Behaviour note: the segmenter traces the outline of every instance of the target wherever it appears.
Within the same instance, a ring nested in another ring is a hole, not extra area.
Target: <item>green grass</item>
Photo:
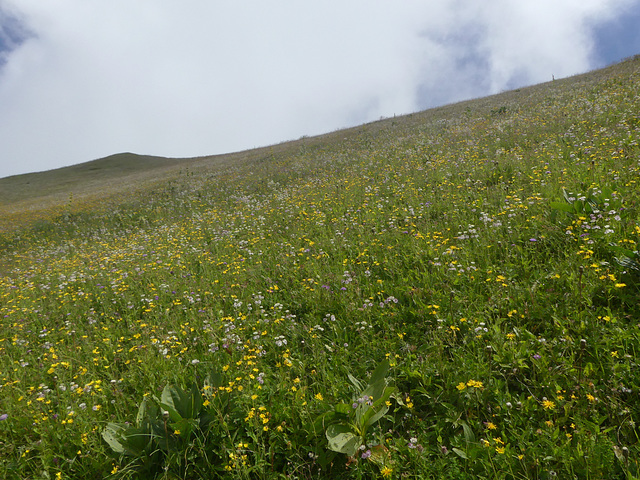
[[[248,152],[176,162],[154,159],[125,175],[113,158],[83,165],[69,191],[53,191],[61,172],[40,173],[37,182],[52,188],[28,206],[14,188],[2,205],[15,221],[5,222],[0,245],[0,478],[317,478],[489,478],[512,479],[583,478],[640,478],[639,418],[640,278],[638,274],[640,139],[640,58],[634,58],[605,70]],[[102,194],[88,184],[94,180],[105,185]],[[3,185],[25,179],[11,176]]]

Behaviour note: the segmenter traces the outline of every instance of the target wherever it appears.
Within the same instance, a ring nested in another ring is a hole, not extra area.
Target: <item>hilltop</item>
[[[205,172],[260,163],[277,157],[297,155],[301,149],[319,148],[337,143],[359,144],[361,137],[368,143],[379,136],[384,139],[396,135],[407,143],[418,139],[425,130],[482,116],[492,119],[516,105],[520,108],[529,108],[543,97],[550,99],[593,86],[615,76],[626,74],[636,66],[637,56],[606,68],[570,77],[477,99],[469,100],[420,112],[386,119],[313,137],[307,137],[270,146],[239,152],[191,158],[170,158],[128,153],[121,153],[75,165],[42,172],[17,175],[0,179],[0,230],[11,230],[20,225],[48,217],[69,207],[70,197],[80,206],[111,203],[111,198],[116,203],[123,198],[170,180],[184,170]]]

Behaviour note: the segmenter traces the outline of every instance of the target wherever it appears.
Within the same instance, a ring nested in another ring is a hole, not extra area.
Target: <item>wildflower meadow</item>
[[[213,478],[270,479],[552,479],[640,479],[640,253],[640,58],[636,57],[604,70],[261,149],[239,161],[201,159],[184,163],[169,176],[119,197],[115,181],[108,199],[65,200],[44,210],[21,213],[1,204],[12,225],[0,232],[0,477],[8,479],[190,479]]]

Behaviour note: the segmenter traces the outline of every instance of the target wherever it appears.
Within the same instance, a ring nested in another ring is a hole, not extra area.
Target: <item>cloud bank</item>
[[[477,2],[472,0],[383,2],[362,0],[307,2],[289,0],[226,2],[203,0],[98,0],[91,2],[80,0],[0,0],[0,177],[70,165],[124,151],[174,157],[187,157],[235,151],[320,133],[430,107],[587,71],[606,62],[597,56],[596,29],[640,8],[638,0],[544,0],[515,2],[508,0]]]

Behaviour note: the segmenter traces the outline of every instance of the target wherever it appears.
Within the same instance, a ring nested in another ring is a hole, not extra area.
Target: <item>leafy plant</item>
[[[349,379],[356,389],[360,391],[356,398],[351,404],[341,403],[334,406],[333,410],[322,416],[323,421],[334,421],[326,428],[326,435],[329,449],[353,457],[361,447],[367,445],[367,436],[369,429],[389,411],[389,399],[396,390],[394,386],[390,385],[386,377],[389,367],[389,361],[385,360],[378,365],[372,374],[367,385],[363,387],[362,383],[349,374]]]
[[[617,209],[622,205],[622,200],[614,197],[614,189],[610,187],[604,187],[600,192],[590,187],[585,194],[579,194],[568,192],[563,188],[563,195],[565,202],[560,202],[554,201],[550,202],[551,209],[563,211],[576,216],[586,214],[597,213],[606,209]]]
[[[618,254],[614,258],[617,264],[625,269],[625,272],[630,276],[634,278],[638,281],[640,281],[640,251],[633,251],[619,246],[611,245],[610,248],[613,253]]]
[[[103,438],[115,453],[136,457],[141,457],[157,450],[168,452],[177,450],[183,442],[189,440],[195,432],[201,432],[207,428],[213,417],[203,406],[202,395],[194,382],[189,390],[185,391],[178,386],[169,384],[165,386],[159,399],[147,396],[142,400],[137,415],[135,425],[109,422],[101,434]]]

